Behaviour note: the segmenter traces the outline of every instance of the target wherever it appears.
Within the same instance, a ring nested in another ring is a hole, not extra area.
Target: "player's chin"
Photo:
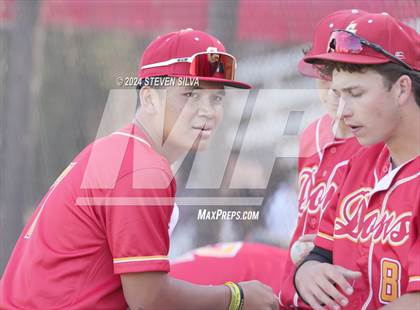
[[[366,135],[359,135],[361,136],[356,136],[358,143],[364,146],[369,146],[377,144],[383,142],[383,140],[379,138]]]
[[[198,151],[204,151],[208,149],[210,144],[210,139],[205,139],[197,138],[193,146],[193,150]]]
[[[192,146],[192,150],[199,151],[203,151],[208,149],[212,138],[212,132],[200,132],[195,138],[194,142]]]

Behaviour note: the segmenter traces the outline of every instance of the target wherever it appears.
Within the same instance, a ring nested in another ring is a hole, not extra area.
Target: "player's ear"
[[[408,102],[412,94],[412,82],[409,76],[405,75],[402,75],[395,83],[393,87],[394,87],[395,94],[395,98],[397,101],[399,105],[403,105]]]
[[[159,93],[161,90],[153,88],[149,86],[145,86],[140,89],[140,98],[142,110],[143,111],[148,114],[155,114],[159,112],[161,108],[161,105],[162,97]]]

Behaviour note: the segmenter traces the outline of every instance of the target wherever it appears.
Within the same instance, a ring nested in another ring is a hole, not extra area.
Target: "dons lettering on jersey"
[[[328,181],[322,181],[317,183],[316,175],[318,171],[319,167],[317,166],[303,168],[299,176],[299,196],[298,196],[300,203],[299,205],[298,216],[301,217],[307,212],[311,214],[315,214],[319,212],[323,212],[326,208],[329,200],[338,188],[337,184],[333,181],[334,177],[334,173],[329,177]]]
[[[365,214],[366,209],[368,205],[370,196],[371,188],[361,188],[356,191],[346,196],[341,203],[338,216],[335,221],[335,227],[334,238],[339,239],[348,239],[354,242],[366,242],[370,240],[375,243],[389,244],[393,246],[401,246],[409,237],[411,212],[405,212],[398,215],[395,211],[384,210],[384,213],[377,209]]]
[[[298,181],[299,183],[299,192],[298,197],[299,201],[305,201],[309,200],[310,192],[310,190],[315,182],[315,176],[319,168],[316,164],[315,166],[309,167],[304,168],[299,175]]]

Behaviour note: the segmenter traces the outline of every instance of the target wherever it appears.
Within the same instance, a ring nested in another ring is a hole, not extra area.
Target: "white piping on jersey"
[[[330,184],[335,175],[337,170],[342,167],[345,166],[347,166],[349,162],[349,160],[345,160],[338,163],[334,166],[333,170],[328,179],[327,184]],[[321,207],[320,216],[320,220],[318,224],[318,229],[321,222],[321,220],[326,209],[324,205],[322,209]],[[340,185],[341,187],[341,184]]]
[[[371,242],[369,253],[368,269],[369,279],[369,295],[366,301],[361,310],[366,310],[371,301],[373,295],[372,280],[372,259],[373,251],[375,243]],[[400,185],[410,181],[416,178],[420,175],[420,171],[418,173],[402,179],[398,181],[390,188],[386,194],[382,204],[381,211],[382,215],[385,211],[388,200],[393,191]],[[381,181],[386,178],[390,178],[391,182],[396,173],[404,166],[403,165],[391,171],[388,175],[384,177]]]
[[[178,222],[179,216],[179,208],[177,204],[175,202],[174,205],[170,220],[168,230],[170,236],[171,236]]]
[[[366,310],[372,299],[373,294],[372,279],[372,261],[373,251],[375,244],[373,241],[370,246],[368,259],[368,263],[369,289],[369,293],[368,297],[361,310]]]
[[[317,150],[320,161],[322,160],[322,156],[320,143],[319,139],[320,131],[319,133],[320,129],[320,125],[322,118],[317,122],[316,129],[316,142]]]
[[[383,201],[381,209],[381,214],[385,212],[386,206],[389,198],[393,191],[400,185],[410,181],[420,176],[420,172],[415,173],[417,174],[412,175],[397,181],[387,192]]]
[[[402,166],[399,167],[392,170],[380,179],[375,185],[370,194],[371,195],[372,195],[377,192],[389,189],[389,187],[391,184],[395,176],[399,171],[402,167]]]
[[[26,232],[24,238],[26,239],[30,239],[33,233],[38,222],[40,216],[46,204],[56,187],[62,180],[66,175],[64,175],[62,179],[58,181],[60,178],[64,173],[62,173],[50,188],[50,189],[40,208],[40,209],[32,223],[28,230]],[[76,162],[71,162],[68,167],[69,167],[73,168],[76,164]]]
[[[376,171],[376,169],[374,169],[374,173],[375,185],[374,185],[375,187],[378,182],[378,177]]]
[[[333,145],[337,145],[340,144],[345,143],[345,140],[335,140],[333,141],[332,141],[328,143],[326,143],[322,150],[321,157],[321,161],[322,161],[325,151],[327,148]]]
[[[114,258],[113,261],[114,264],[124,263],[133,262],[139,262],[154,261],[158,260],[169,261],[168,257],[166,256],[154,256],[146,257],[148,256],[144,256],[142,257],[137,257],[119,258]]]
[[[345,160],[340,162],[335,165],[333,170],[328,179],[328,183],[330,183],[331,182],[333,177],[334,177],[336,172],[340,167],[348,165],[349,161],[350,160]]]
[[[282,293],[280,289],[278,296],[278,299],[280,306],[284,307],[284,305],[281,299],[281,295]]]
[[[301,235],[302,236],[304,236],[306,232],[307,223],[308,215],[309,212],[306,211],[304,223],[303,229]]]
[[[119,135],[123,136],[130,137],[148,146],[149,147],[151,147],[151,145],[145,140],[137,136],[123,132],[117,132],[119,131],[112,133],[112,135]]]
[[[38,213],[33,221],[31,225],[25,234],[24,238],[26,239],[30,239],[31,236],[33,231],[35,230],[35,227],[38,222],[38,220],[46,204],[46,203],[54,190],[54,188],[51,188],[40,209]]]
[[[404,164],[392,170],[376,183],[370,194],[371,195],[372,195],[377,192],[385,190],[388,190],[391,185],[392,182],[397,173],[406,165],[412,161],[409,161]],[[395,184],[400,184],[403,179],[399,181]],[[416,177],[415,175],[414,178]]]
[[[294,295],[293,302],[294,305],[297,309],[299,307],[298,302],[299,297],[296,291]]]

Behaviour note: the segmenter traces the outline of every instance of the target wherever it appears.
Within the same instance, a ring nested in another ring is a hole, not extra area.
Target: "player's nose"
[[[199,104],[198,108],[198,112],[199,116],[204,116],[208,118],[214,117],[216,113],[216,107],[212,100],[211,95],[209,94],[204,94],[202,97],[202,99]]]

